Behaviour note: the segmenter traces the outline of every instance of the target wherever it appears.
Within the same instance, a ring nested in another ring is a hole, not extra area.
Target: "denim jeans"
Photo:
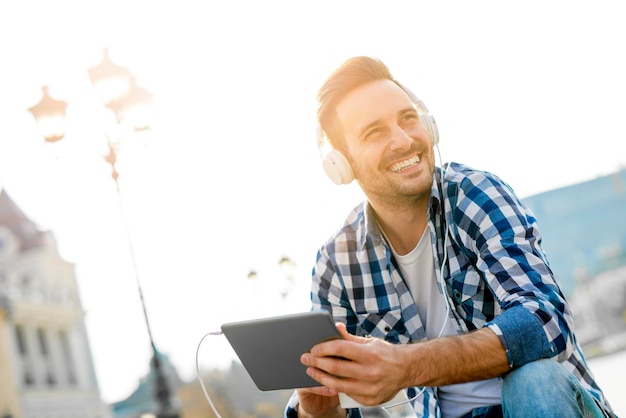
[[[502,394],[504,417],[511,418],[523,417],[528,418],[563,418],[576,417],[603,418],[605,414],[591,394],[581,386],[578,380],[558,362],[546,359],[532,362],[510,372],[504,379]]]
[[[488,406],[475,409],[461,418],[496,418],[500,417],[513,418],[577,418],[581,417],[590,418],[602,418],[606,416],[596,402],[594,397],[585,389],[581,386],[577,379],[560,364],[551,360],[539,360],[527,364],[507,374],[504,379],[502,394],[503,405]]]

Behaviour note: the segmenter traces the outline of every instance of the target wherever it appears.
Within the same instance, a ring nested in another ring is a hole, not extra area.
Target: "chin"
[[[420,195],[425,193],[429,194],[432,187],[433,180],[431,175],[427,176],[429,177],[421,176],[414,179],[409,185],[405,185],[404,189],[411,190],[413,194]]]

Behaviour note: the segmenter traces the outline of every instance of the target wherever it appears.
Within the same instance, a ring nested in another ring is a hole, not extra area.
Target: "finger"
[[[346,389],[345,384],[349,382],[349,380],[327,372],[324,370],[314,367],[307,367],[306,372],[309,376],[322,385],[322,387],[332,391],[335,393],[345,391]]]
[[[343,339],[338,339],[325,342],[315,345],[308,354],[316,360],[325,358],[338,359],[361,362],[367,358],[367,353],[370,351],[368,345],[374,340],[371,338],[353,337],[349,340]],[[316,366],[316,364],[303,363],[306,365]]]
[[[362,365],[344,357],[330,356],[319,356],[307,353],[301,357],[301,362],[306,366],[320,371],[333,378],[342,380],[343,381],[357,377],[362,369]],[[319,382],[325,385],[332,383],[328,385],[334,387],[335,382],[327,379],[321,381],[316,379]],[[322,376],[321,374],[315,373],[316,376]]]
[[[312,378],[334,393],[347,393],[351,395],[361,396],[364,401],[377,395],[379,390],[368,384],[362,381],[350,378],[337,376],[326,372],[320,369],[309,367],[307,370],[307,374]],[[365,402],[358,401],[361,403],[365,404]]]
[[[342,339],[337,339],[315,345],[310,351],[310,353],[306,353],[301,359],[304,364],[317,367],[317,363],[311,363],[311,361],[318,361],[326,358],[335,359],[340,358],[352,360],[352,356],[357,345],[353,342]],[[303,357],[310,361],[306,363],[303,359]]]
[[[328,387],[322,386],[318,386],[316,387],[302,388],[297,390],[299,396],[304,396],[307,394],[311,394],[329,397],[338,395],[334,389]]]
[[[347,330],[346,324],[340,322],[336,322],[335,325],[339,332],[342,338],[346,339],[350,339],[351,335]]]
[[[347,330],[346,324],[339,322],[338,321],[335,325],[343,339],[345,340],[352,341],[360,343],[367,343],[371,340],[370,339],[365,337],[360,337],[350,334]]]

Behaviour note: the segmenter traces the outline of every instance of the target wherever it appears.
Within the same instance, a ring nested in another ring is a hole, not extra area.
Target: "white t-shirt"
[[[433,245],[431,245],[429,229],[426,228],[417,246],[409,253],[405,255],[398,255],[391,245],[392,250],[407,285],[416,303],[419,314],[425,327],[427,336],[433,338],[450,335],[455,335],[460,333],[455,320],[448,318],[451,314],[447,308],[447,303],[439,288],[436,277],[433,252]],[[443,386],[438,387],[438,395],[443,417],[459,417],[478,407],[501,404],[502,380],[495,378],[486,380]]]

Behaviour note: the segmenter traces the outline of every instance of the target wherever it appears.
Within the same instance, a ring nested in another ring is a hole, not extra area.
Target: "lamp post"
[[[37,122],[46,142],[53,143],[62,139],[65,132],[65,113],[67,105],[64,101],[56,100],[49,96],[48,91],[48,86],[41,87],[43,92],[42,98],[39,103],[28,109],[33,115]]]
[[[118,125],[125,124],[131,125],[135,132],[149,129],[147,109],[151,102],[152,97],[151,93],[137,85],[134,77],[127,68],[118,66],[111,61],[108,50],[104,48],[102,61],[88,70],[89,77],[94,88],[105,106],[114,113]],[[111,167],[111,175],[115,183],[128,243],[132,263],[147,330],[153,355],[151,361],[151,368],[155,374],[155,385],[153,395],[158,406],[156,413],[156,418],[178,418],[179,414],[171,400],[171,392],[163,370],[161,359],[153,338],[140,282],[131,238],[125,214],[118,180],[119,176],[116,165],[119,148],[119,139],[111,137],[107,132],[107,138],[109,153],[103,158]],[[62,139],[65,134],[65,111],[68,104],[63,101],[54,99],[49,95],[47,87],[43,87],[43,96],[39,103],[28,109],[32,114],[40,128],[46,142],[53,143]]]

